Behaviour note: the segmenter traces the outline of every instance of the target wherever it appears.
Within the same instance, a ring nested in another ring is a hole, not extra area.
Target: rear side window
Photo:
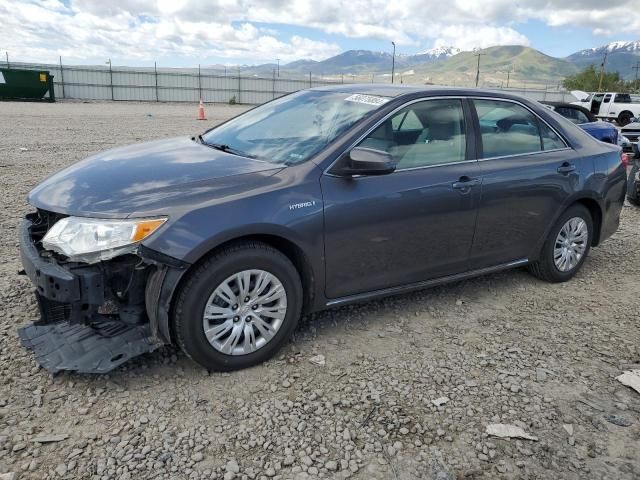
[[[483,149],[483,158],[487,158],[532,153],[542,151],[543,147],[538,126],[538,120],[530,111],[519,105],[509,102],[493,100],[474,100],[479,120]]]
[[[539,122],[541,135],[543,144],[543,148],[545,151],[549,150],[553,150],[565,148],[567,146],[562,139],[549,127],[543,122]]]
[[[488,158],[535,153],[546,150],[553,150],[567,147],[564,141],[549,127],[537,118],[538,117],[522,106],[514,103],[496,100],[474,100],[475,107],[478,115],[482,141],[483,158]]]
[[[614,103],[630,103],[632,102],[631,97],[629,94],[615,94],[614,101]]]

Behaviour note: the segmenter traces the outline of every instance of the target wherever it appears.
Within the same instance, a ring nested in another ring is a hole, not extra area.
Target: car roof
[[[521,101],[526,98],[519,95],[499,90],[494,90],[474,88],[457,87],[409,85],[381,84],[368,84],[339,84],[312,88],[311,90],[322,91],[333,91],[347,93],[372,95],[395,98],[413,94],[425,94],[425,96],[442,96],[449,95],[472,96],[490,96]]]
[[[565,102],[540,101],[542,104],[554,107],[559,107],[570,108],[582,111],[584,113],[591,119],[592,114],[589,109],[583,106]]]

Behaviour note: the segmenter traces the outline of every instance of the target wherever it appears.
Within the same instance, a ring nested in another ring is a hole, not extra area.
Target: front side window
[[[431,166],[463,161],[466,159],[466,140],[464,116],[461,99],[434,99],[415,103],[403,108],[387,119],[361,142],[358,146],[389,152],[395,160],[397,169],[401,169]]]
[[[306,161],[325,147],[357,122],[369,115],[389,100],[385,97],[334,91],[310,90],[289,95],[256,108],[229,121],[207,132],[203,137],[204,144],[223,146],[228,151],[273,163],[291,165]]]

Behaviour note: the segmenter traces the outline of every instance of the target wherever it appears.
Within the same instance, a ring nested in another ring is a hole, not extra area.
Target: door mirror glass
[[[382,151],[368,148],[356,147],[351,150],[344,159],[340,162],[340,166],[333,173],[343,176],[364,175],[383,175],[391,173],[395,170],[395,164],[392,157],[389,153]]]

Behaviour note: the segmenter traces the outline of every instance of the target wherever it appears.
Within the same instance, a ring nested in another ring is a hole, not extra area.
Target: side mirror
[[[340,163],[340,165],[333,173],[342,176],[367,175],[383,175],[392,173],[397,168],[391,155],[387,152],[361,147],[357,147],[352,149]]]

